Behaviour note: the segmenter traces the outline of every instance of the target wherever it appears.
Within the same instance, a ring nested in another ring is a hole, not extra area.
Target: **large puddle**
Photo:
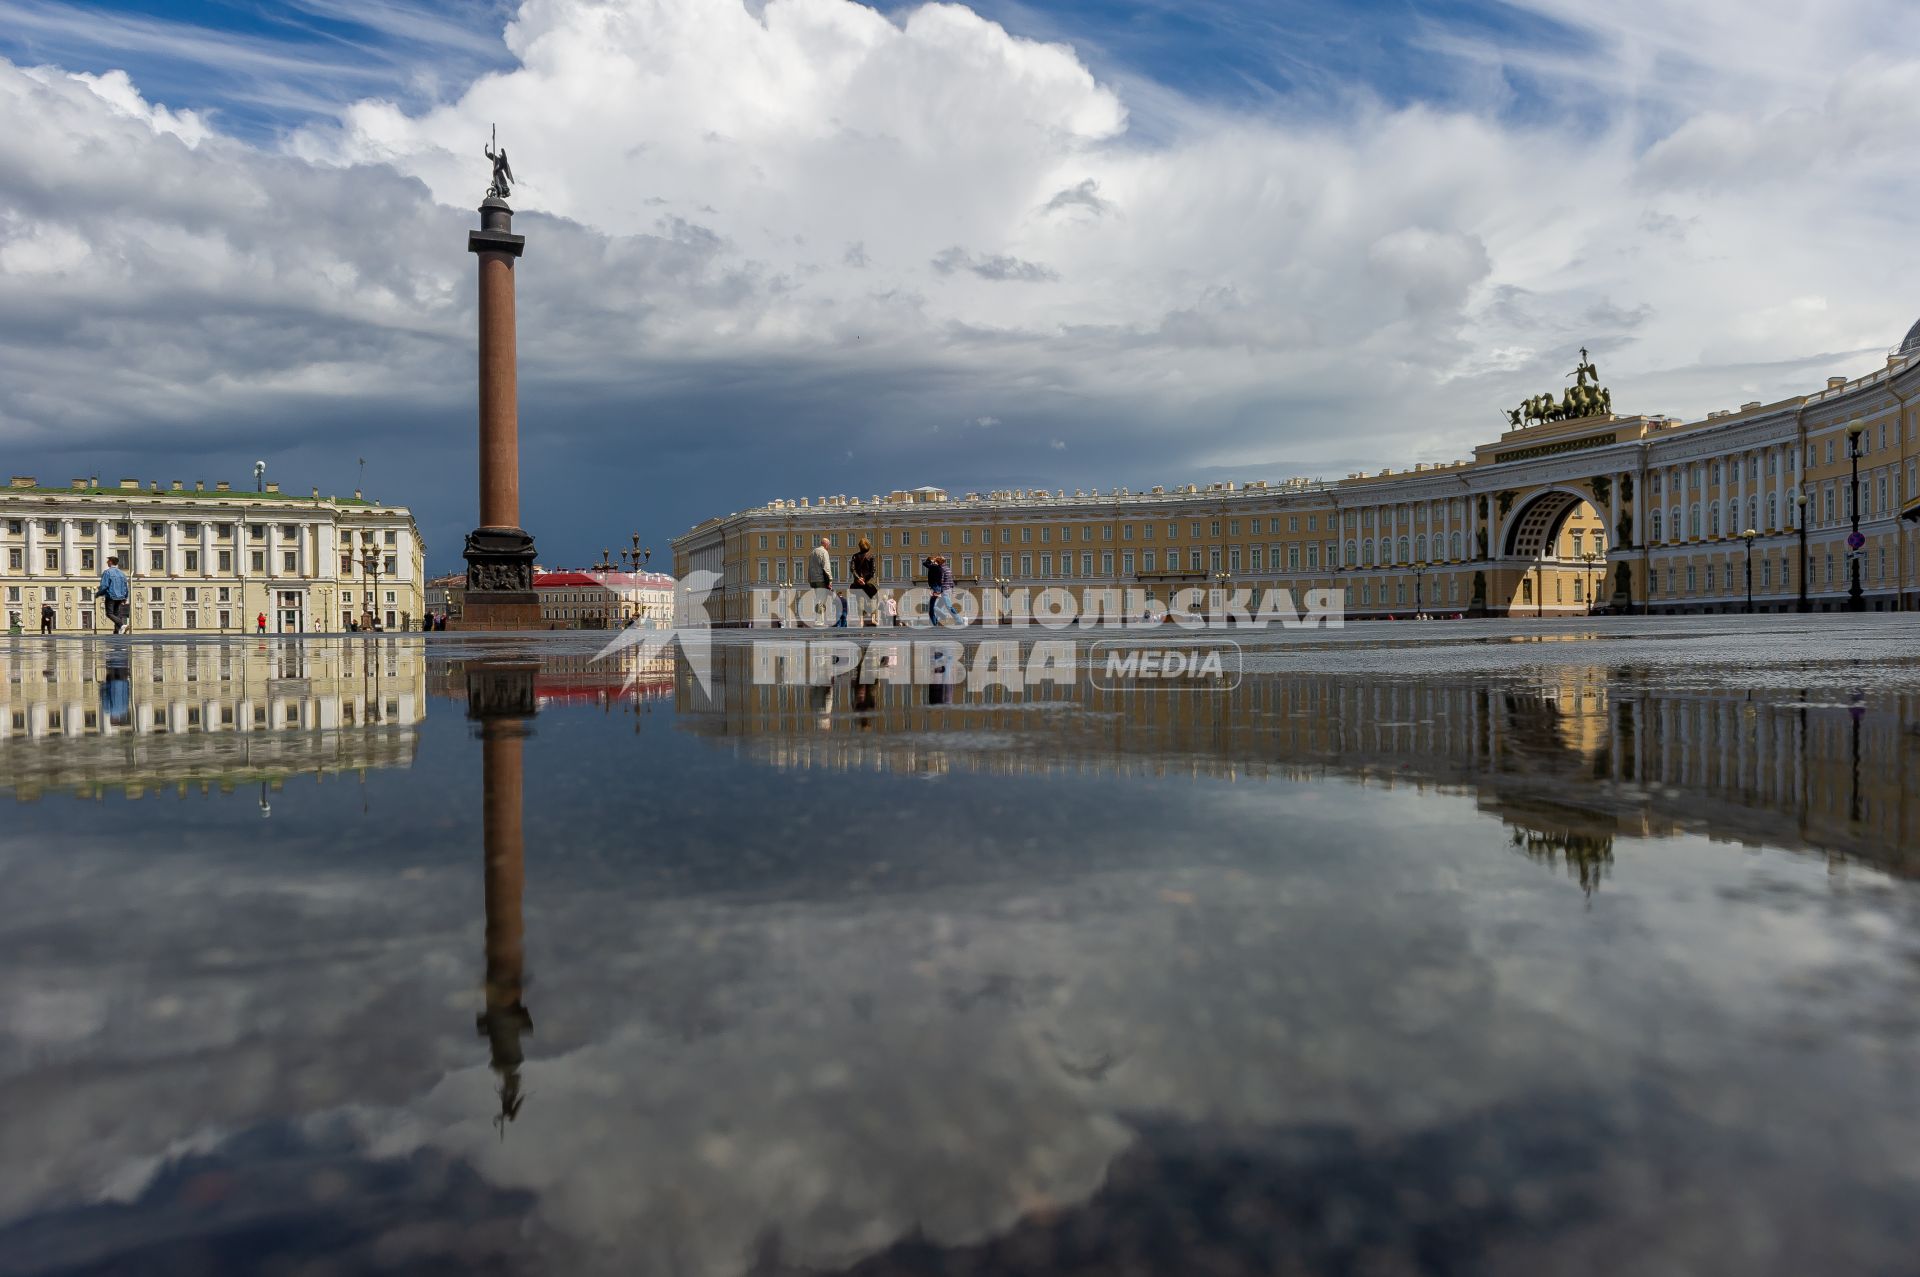
[[[13,640],[1,648],[0,829],[0,1273],[1039,1274],[1891,1273],[1912,1271],[1920,1197],[1920,665],[1920,628],[1893,617],[1562,628],[1377,626],[1246,647],[1233,680],[1013,689],[763,681],[750,638],[723,638],[704,681],[674,656],[595,658],[596,639]]]

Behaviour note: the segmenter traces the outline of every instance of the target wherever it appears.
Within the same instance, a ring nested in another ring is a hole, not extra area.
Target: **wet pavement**
[[[1901,616],[1356,625],[1345,630],[1234,634],[1236,671],[1215,681],[1072,681],[1029,689],[756,682],[761,644],[818,636],[718,635],[705,682],[684,659],[596,656],[595,637],[146,641],[12,639],[0,648],[0,786],[13,796],[0,840],[0,1273],[1003,1274],[1896,1274],[1916,1272],[1920,1224],[1920,626]],[[915,631],[835,635],[910,650]]]

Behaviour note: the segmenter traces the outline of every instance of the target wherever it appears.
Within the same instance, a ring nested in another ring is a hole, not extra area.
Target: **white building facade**
[[[284,494],[272,483],[259,492],[234,491],[227,483],[147,485],[128,479],[111,488],[86,478],[64,487],[42,486],[29,476],[15,476],[0,494],[0,594],[9,628],[37,632],[50,617],[53,633],[111,632],[111,624],[95,595],[101,571],[113,557],[129,578],[132,632],[203,634],[253,632],[290,633],[342,632],[370,611],[386,630],[417,628],[425,608],[424,545],[407,508],[363,499]]]

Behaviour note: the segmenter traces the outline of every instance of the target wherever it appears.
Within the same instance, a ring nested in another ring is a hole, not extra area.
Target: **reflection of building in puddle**
[[[735,741],[744,753],[775,766],[934,773],[958,770],[1007,775],[1117,773],[1230,780],[1303,779],[1332,772],[1387,786],[1439,784],[1466,788],[1500,813],[1543,859],[1548,850],[1586,884],[1610,858],[1611,837],[1692,831],[1725,838],[1861,853],[1896,872],[1920,874],[1920,804],[1902,781],[1920,761],[1920,738],[1903,727],[1920,715],[1920,696],[1881,696],[1870,704],[1811,704],[1797,692],[1664,689],[1633,673],[1586,666],[1549,671],[1535,678],[1445,682],[1345,675],[1249,674],[1232,690],[1138,682],[1115,687],[1047,684],[1017,692],[956,686],[932,703],[924,685],[856,685],[847,677],[826,686],[758,683],[742,651],[718,652],[709,690],[681,671],[675,713],[686,731]]]
[[[602,658],[593,653],[551,653],[532,650],[525,653],[523,665],[532,672],[535,704],[542,708],[556,704],[636,708],[673,697],[675,662],[671,655],[642,656],[637,648],[629,648]],[[430,689],[434,695],[460,700],[468,696],[467,672],[475,666],[495,663],[492,657],[472,661],[456,659],[433,671]]]
[[[1535,798],[1482,795],[1480,808],[1498,816],[1509,827],[1512,845],[1530,859],[1549,866],[1561,866],[1589,895],[1598,888],[1612,867],[1615,836],[1624,834],[1641,835],[1656,832],[1644,813],[1608,814],[1584,810],[1574,805]]]
[[[7,783],[21,799],[54,789],[89,795],[116,789],[136,797],[151,787],[217,786],[224,790],[238,783],[277,782],[289,775],[412,765],[416,726],[426,714],[424,662],[418,641],[371,638],[364,640],[151,643],[109,640],[0,648],[0,754]]]

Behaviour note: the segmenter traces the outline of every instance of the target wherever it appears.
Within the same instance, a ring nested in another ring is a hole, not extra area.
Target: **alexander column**
[[[540,627],[540,607],[533,589],[534,541],[520,525],[517,422],[517,367],[514,266],[524,249],[525,237],[511,233],[512,210],[506,201],[513,179],[505,150],[490,142],[484,152],[493,163],[493,178],[480,209],[481,228],[469,232],[468,249],[479,257],[478,432],[479,454],[479,526],[467,536],[464,553],[468,568],[461,629],[519,629]]]

